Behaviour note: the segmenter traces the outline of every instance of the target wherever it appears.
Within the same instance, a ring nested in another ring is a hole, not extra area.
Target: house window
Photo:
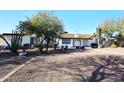
[[[71,40],[69,39],[62,39],[62,44],[71,44]]]

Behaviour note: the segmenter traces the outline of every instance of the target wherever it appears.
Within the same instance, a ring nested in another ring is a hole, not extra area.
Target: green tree
[[[113,20],[105,20],[100,26],[102,30],[102,35],[107,38],[111,38],[113,34],[117,27],[115,26],[117,26],[116,21],[112,19]]]
[[[121,33],[118,33],[122,35],[120,36],[124,36],[124,17],[123,17],[118,20],[118,24],[119,32]]]
[[[113,19],[103,21],[101,25],[100,26],[102,30],[101,33],[102,37],[107,38],[112,38],[113,37],[117,39],[118,44],[119,46],[119,41],[120,43],[122,38],[123,40],[124,32],[124,19],[122,18],[120,19],[115,20]],[[96,35],[98,33],[97,29],[96,31]],[[116,32],[120,33],[115,35]]]
[[[123,17],[119,19],[118,22],[118,30],[119,34],[114,37],[117,39],[117,46],[122,47],[124,47],[124,17]]]
[[[56,16],[52,13],[44,12],[39,12],[39,13],[31,18],[32,26],[36,29],[32,31],[32,32],[36,34],[36,36],[40,38],[41,40],[40,39],[40,44],[44,45],[42,44],[45,42],[46,51],[47,53],[50,42],[54,43],[55,46],[55,48],[57,43],[56,42],[57,39],[63,31],[64,29],[62,21]]]

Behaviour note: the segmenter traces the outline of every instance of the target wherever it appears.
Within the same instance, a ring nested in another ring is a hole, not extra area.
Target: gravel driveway
[[[30,59],[30,58],[25,57],[13,56],[14,57],[10,57],[2,58],[4,57],[0,58],[0,78],[2,78],[7,74],[12,71],[13,71],[13,69],[20,65],[25,63],[26,61]]]
[[[25,66],[19,70],[7,79],[4,81],[15,82],[98,82],[102,81],[117,82],[124,81],[124,49],[122,48],[114,48],[116,49],[110,48],[106,48],[102,49],[89,49],[84,51],[76,52],[68,52],[56,54],[48,55],[41,56]]]

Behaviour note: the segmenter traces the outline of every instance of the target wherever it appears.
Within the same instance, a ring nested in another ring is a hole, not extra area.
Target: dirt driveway
[[[4,81],[15,82],[21,82],[19,81],[26,82],[72,82],[70,81],[77,82],[91,82],[110,81],[116,81],[121,82],[119,81],[124,81],[124,50],[123,48],[109,49],[111,48],[107,48],[103,49],[90,49],[78,52],[68,52],[56,54],[47,55],[39,56],[39,57],[16,72]]]
[[[24,57],[14,56],[14,57],[0,58],[0,79],[4,77],[5,75],[6,77],[6,73],[7,74],[12,71],[13,71],[13,69],[22,64],[23,64],[31,58]]]

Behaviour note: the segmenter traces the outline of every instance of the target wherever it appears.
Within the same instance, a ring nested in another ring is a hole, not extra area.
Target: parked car
[[[98,48],[98,44],[96,43],[91,43],[91,47],[94,48]]]

